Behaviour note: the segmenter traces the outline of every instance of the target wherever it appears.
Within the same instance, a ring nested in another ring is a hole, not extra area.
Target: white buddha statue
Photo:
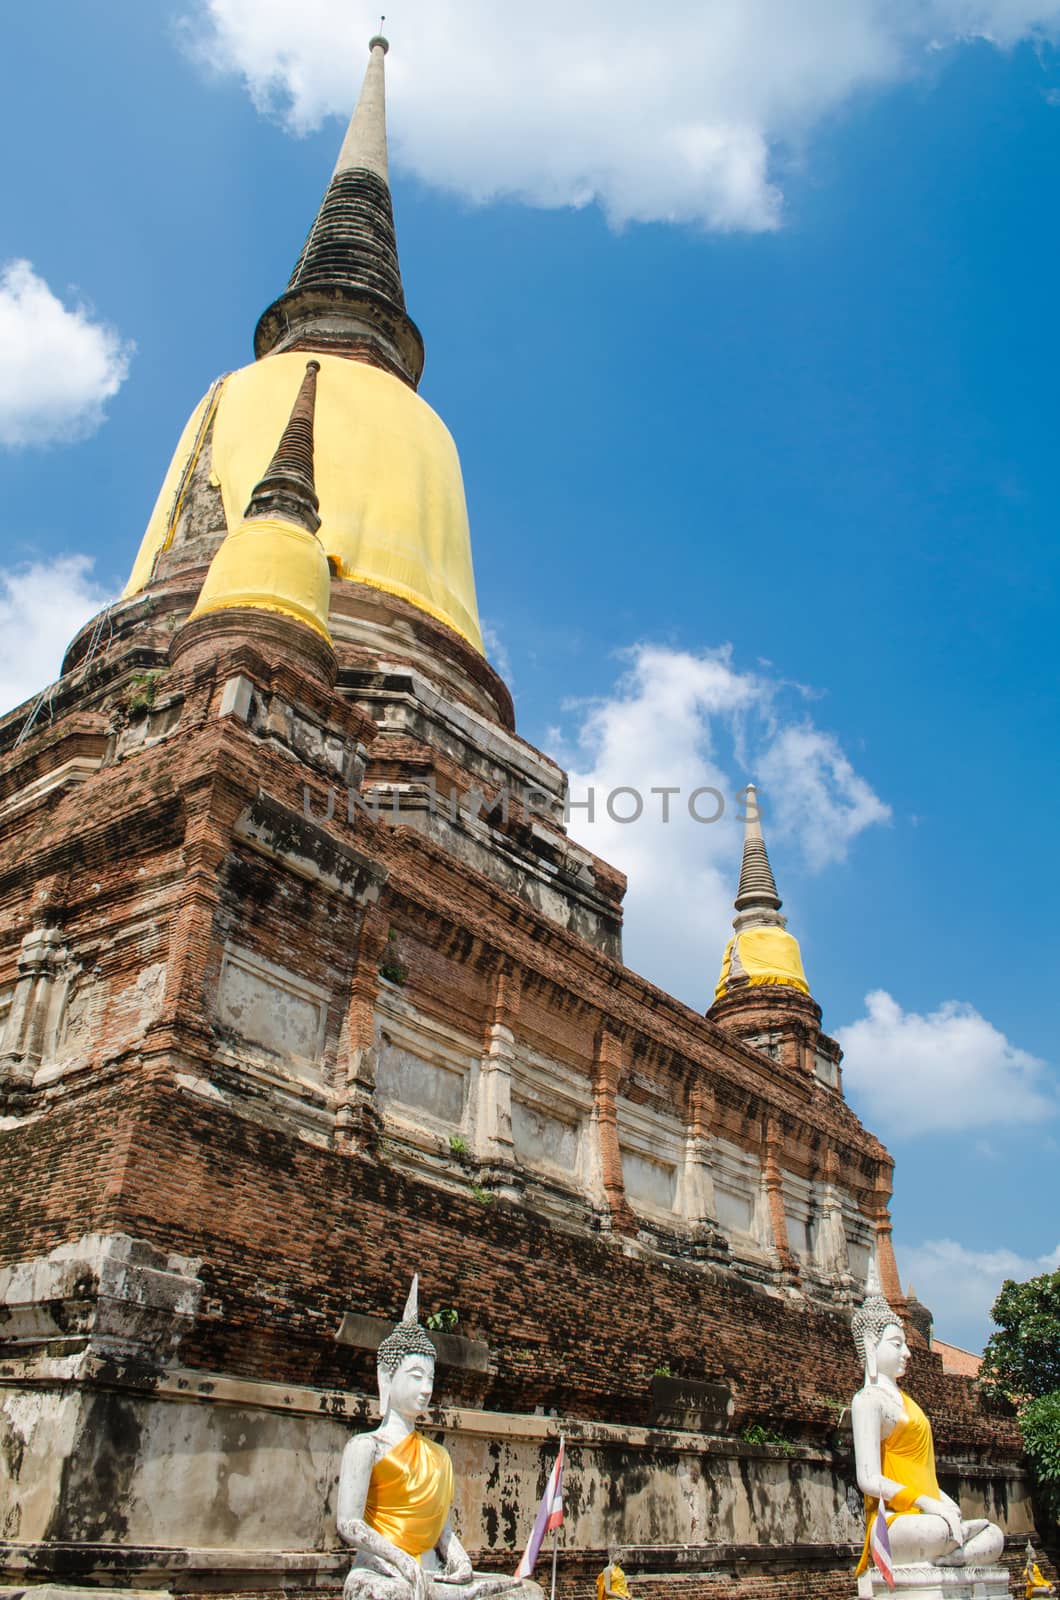
[[[933,1567],[993,1568],[1005,1544],[1002,1530],[986,1519],[963,1520],[958,1504],[938,1487],[931,1424],[914,1399],[897,1387],[910,1357],[900,1319],[881,1294],[873,1264],[865,1302],[853,1319],[853,1334],[865,1371],[865,1383],[852,1400],[852,1414],[857,1482],[866,1499],[866,1540],[856,1575],[866,1574],[870,1563],[869,1536],[881,1499],[885,1506],[889,1542],[897,1586],[906,1590],[929,1584]],[[997,1567],[988,1575],[979,1573],[976,1582],[989,1581],[992,1587],[975,1589],[981,1594],[1008,1593],[1006,1575]],[[860,1593],[871,1594],[870,1580],[865,1577]]]
[[[535,1582],[475,1572],[450,1522],[454,1471],[447,1451],[419,1434],[415,1425],[431,1403],[435,1368],[435,1348],[418,1321],[418,1279],[414,1278],[402,1321],[380,1346],[376,1360],[382,1423],[374,1431],[353,1437],[346,1445],[341,1462],[337,1510],[338,1532],[356,1551],[356,1558],[344,1584],[344,1600],[478,1600],[503,1592],[512,1600],[543,1600]]]

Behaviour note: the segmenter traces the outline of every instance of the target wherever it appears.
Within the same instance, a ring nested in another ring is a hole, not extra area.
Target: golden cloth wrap
[[[477,652],[484,653],[474,588],[469,523],[456,445],[442,421],[409,386],[387,372],[338,355],[321,353],[314,424],[314,472],[323,518],[318,541],[341,577],[399,596],[461,634]],[[269,356],[232,373],[215,385],[187,424],[153,511],[125,595],[137,594],[151,579],[161,553],[171,547],[191,488],[192,470],[209,446],[210,483],[219,489],[226,529],[232,534],[242,523],[244,509],[286,424],[305,369],[306,353],[290,351]]]
[[[914,1502],[921,1496],[940,1499],[940,1491],[937,1479],[931,1424],[923,1411],[910,1396],[900,1391],[905,1416],[882,1443],[881,1458],[881,1475],[903,1486],[887,1502],[893,1509],[886,1519],[889,1527],[897,1515],[922,1513]],[[870,1532],[879,1504],[877,1497],[865,1496],[866,1536],[861,1558],[855,1575],[859,1576],[869,1565]]]
[[[1026,1573],[1025,1582],[1025,1592],[1026,1600],[1031,1600],[1035,1594],[1055,1595],[1055,1589],[1043,1575],[1038,1564],[1035,1561],[1032,1565],[1031,1571]]]
[[[453,1474],[451,1460],[446,1451],[414,1431],[376,1462],[371,1474],[363,1518],[370,1527],[404,1552],[418,1559],[437,1544],[446,1523],[453,1497]]]
[[[598,1575],[596,1587],[597,1600],[604,1600],[605,1594],[609,1591],[615,1595],[625,1597],[625,1600],[631,1600],[626,1577],[624,1571],[618,1563],[612,1563]]]

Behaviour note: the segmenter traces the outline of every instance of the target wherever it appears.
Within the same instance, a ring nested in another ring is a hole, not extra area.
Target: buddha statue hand
[[[353,1568],[345,1588],[351,1599],[363,1589],[369,1593],[372,1588],[372,1574],[383,1577],[389,1585],[403,1585],[409,1600],[430,1600],[430,1575],[417,1559],[392,1543],[361,1519],[339,1520],[339,1535],[357,1548],[359,1567],[363,1562],[363,1569]]]
[[[442,1581],[457,1584],[466,1584],[471,1582],[473,1573],[472,1564],[469,1558],[465,1554],[459,1561],[447,1562],[440,1576]]]
[[[914,1502],[921,1513],[937,1515],[945,1522],[950,1537],[959,1549],[965,1542],[965,1530],[959,1506],[948,1495],[942,1494],[937,1498],[922,1493]]]
[[[472,1580],[473,1570],[471,1561],[454,1532],[448,1526],[439,1542],[438,1553],[443,1559],[443,1568],[439,1576],[441,1581],[456,1584],[467,1584]]]
[[[430,1581],[428,1575],[421,1565],[413,1558],[407,1557],[399,1569],[401,1574],[409,1585],[411,1593],[411,1600],[430,1600]]]

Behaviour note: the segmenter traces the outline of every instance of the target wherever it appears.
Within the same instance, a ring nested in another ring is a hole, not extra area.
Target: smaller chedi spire
[[[313,426],[319,363],[310,359],[278,446],[265,472],[251,494],[242,523],[225,537],[213,558],[190,621],[209,613],[235,609],[271,612],[305,625],[330,644],[328,621],[330,602],[330,570],[324,549],[316,535],[320,520],[313,470]]]
[[[782,905],[767,852],[761,824],[761,812],[756,788],[752,783],[745,788],[744,836],[740,878],[735,902],[734,935],[726,947],[715,996],[718,1000],[738,986],[774,985],[809,993],[797,940],[786,931],[787,921],[779,909]]]
[[[337,353],[381,367],[415,387],[423,370],[423,339],[405,309],[388,175],[384,61],[389,45],[380,34],[370,40],[369,60],[360,96],[345,135],[331,179],[284,293],[261,316],[254,338],[257,358],[279,351],[297,349]]]
[[[840,1064],[843,1054],[837,1043],[821,1032],[821,1009],[809,991],[798,941],[789,931],[763,836],[761,805],[754,785],[745,790],[744,836],[740,876],[735,902],[734,931],[725,948],[714,998],[705,1015],[714,1023],[788,1069],[813,1075],[828,1089],[841,1094]]]
[[[320,525],[319,502],[315,489],[313,462],[313,434],[317,377],[321,367],[318,361],[310,360],[290,417],[268,469],[253,491],[245,512],[245,520],[278,515],[315,533]]]

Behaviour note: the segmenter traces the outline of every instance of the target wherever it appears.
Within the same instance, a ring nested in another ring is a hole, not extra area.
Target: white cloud
[[[737,670],[728,648],[696,653],[643,643],[628,652],[628,667],[605,700],[567,707],[578,719],[571,736],[557,729],[550,738],[556,755],[569,770],[572,835],[628,875],[624,951],[627,964],[700,1009],[711,999],[723,949],[730,932],[742,841],[740,792],[746,782],[762,776],[761,805],[769,841],[788,837],[814,868],[841,857],[861,829],[886,819],[888,810],[853,771],[835,740],[806,722],[801,691],[793,714],[786,710],[790,687],[771,677]],[[591,822],[584,806],[591,790],[595,807]],[[651,790],[668,787],[680,792],[667,798]],[[824,807],[824,823],[815,815],[814,806]]]
[[[750,0],[674,0],[657,18],[632,0],[543,0],[519,6],[488,0],[407,0],[393,25],[394,47],[389,59],[393,152],[407,171],[481,202],[504,194],[542,207],[600,203],[615,223],[633,220],[687,221],[719,229],[770,229],[782,219],[782,165],[814,125],[856,95],[918,72],[931,52],[969,39],[988,39],[1003,47],[1060,31],[1060,5],[1054,0]],[[280,111],[295,132],[316,127],[327,114],[348,114],[367,40],[378,15],[338,0],[194,0],[184,31],[196,52],[215,66],[241,74],[258,105]]]
[[[485,618],[481,618],[481,629],[484,647],[488,662],[500,676],[510,691],[514,692],[516,686],[511,659],[500,628]]]
[[[774,801],[774,813],[781,832],[798,834],[810,863],[817,869],[845,857],[847,844],[868,826],[890,821],[891,811],[857,773],[834,737],[807,721],[781,730],[759,764],[760,775]]]
[[[950,999],[926,1015],[904,1011],[889,993],[880,989],[866,996],[866,1015],[835,1034],[845,1052],[844,1073],[845,1089],[870,1127],[907,1136],[1032,1123],[1055,1113],[1059,1106],[1044,1062],[1013,1044],[970,1004]]]
[[[1005,1279],[1022,1281],[1060,1267],[1060,1241],[1053,1250],[1033,1259],[1008,1249],[985,1251],[972,1250],[951,1239],[938,1239],[910,1247],[898,1246],[897,1255],[903,1285],[914,1287],[917,1298],[933,1312],[936,1337],[979,1354],[993,1329],[990,1310]]]
[[[0,715],[36,695],[57,679],[66,646],[80,627],[113,598],[91,579],[92,558],[82,555],[66,555],[47,563],[38,563],[0,572]]]
[[[127,375],[133,344],[123,341],[114,330],[94,320],[84,306],[66,307],[26,260],[9,261],[0,272],[0,444],[15,447],[73,440],[89,436],[104,420],[103,405],[116,393]]]

